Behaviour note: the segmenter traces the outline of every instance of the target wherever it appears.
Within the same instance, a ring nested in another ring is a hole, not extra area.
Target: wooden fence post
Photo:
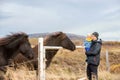
[[[38,80],[45,80],[45,66],[44,63],[45,65],[44,59],[45,55],[44,52],[45,54],[43,43],[43,38],[39,38],[38,43],[38,68],[39,66],[38,71]]]
[[[106,70],[109,71],[110,71],[110,67],[109,58],[108,50],[106,50]]]

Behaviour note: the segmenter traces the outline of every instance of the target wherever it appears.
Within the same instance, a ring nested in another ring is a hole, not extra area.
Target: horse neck
[[[15,49],[8,49],[6,52],[7,59],[14,59],[14,58],[19,52],[19,50]]]
[[[44,46],[60,46],[60,41],[59,41],[55,39],[49,39],[45,41],[44,42]]]
[[[7,56],[8,54],[7,58],[11,58],[12,59],[13,58],[18,54],[20,45],[20,40],[19,39],[15,39],[14,41],[5,46],[6,50],[7,48],[6,52],[7,50]]]

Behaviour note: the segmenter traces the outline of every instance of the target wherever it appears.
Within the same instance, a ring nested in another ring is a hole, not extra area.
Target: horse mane
[[[27,34],[23,32],[18,32],[20,33],[11,33],[11,34],[6,36],[6,37],[0,39],[0,46],[5,46],[6,45],[10,47],[15,45],[15,43],[19,41],[25,37],[29,37],[28,36]],[[13,42],[14,40],[14,44]]]
[[[50,43],[49,42],[49,41],[56,40],[56,41],[60,41],[67,37],[66,34],[60,31],[58,32],[54,32],[48,35],[44,38],[44,43],[45,45]]]

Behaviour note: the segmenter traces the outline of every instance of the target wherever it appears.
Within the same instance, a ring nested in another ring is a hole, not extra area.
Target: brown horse
[[[68,38],[66,34],[62,32],[57,32],[53,33],[49,35],[44,38],[44,46],[62,46],[64,48],[72,51],[76,49],[75,46],[72,41]],[[46,60],[47,58],[46,64],[46,68],[48,68],[49,67],[51,62],[53,58],[56,54],[58,50],[59,49],[49,50],[47,48],[46,53]],[[35,55],[36,60],[38,57],[38,45],[33,48],[33,49],[36,54]],[[35,61],[34,64],[35,69],[37,69],[38,65],[37,61],[36,63]]]
[[[33,59],[34,55],[33,49],[32,49],[28,39],[28,35],[22,32],[23,33],[15,33],[11,35],[8,35],[7,37],[0,39],[0,74],[2,72],[6,72],[6,67],[5,66],[9,65],[11,61],[14,57],[17,57],[15,56],[19,54],[17,53],[22,53],[23,55],[29,59]],[[3,75],[0,75],[0,80],[4,80],[4,79]]]

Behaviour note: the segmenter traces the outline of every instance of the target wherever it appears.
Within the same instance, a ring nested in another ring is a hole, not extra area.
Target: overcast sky
[[[91,33],[95,31],[99,32],[100,36],[103,40],[119,40],[120,42],[120,0],[0,0],[0,36],[3,36],[8,34],[11,32],[16,32],[21,31],[25,32],[29,34],[34,33],[39,33],[50,32],[61,31],[65,32],[70,33],[81,35],[86,35],[87,33]]]

